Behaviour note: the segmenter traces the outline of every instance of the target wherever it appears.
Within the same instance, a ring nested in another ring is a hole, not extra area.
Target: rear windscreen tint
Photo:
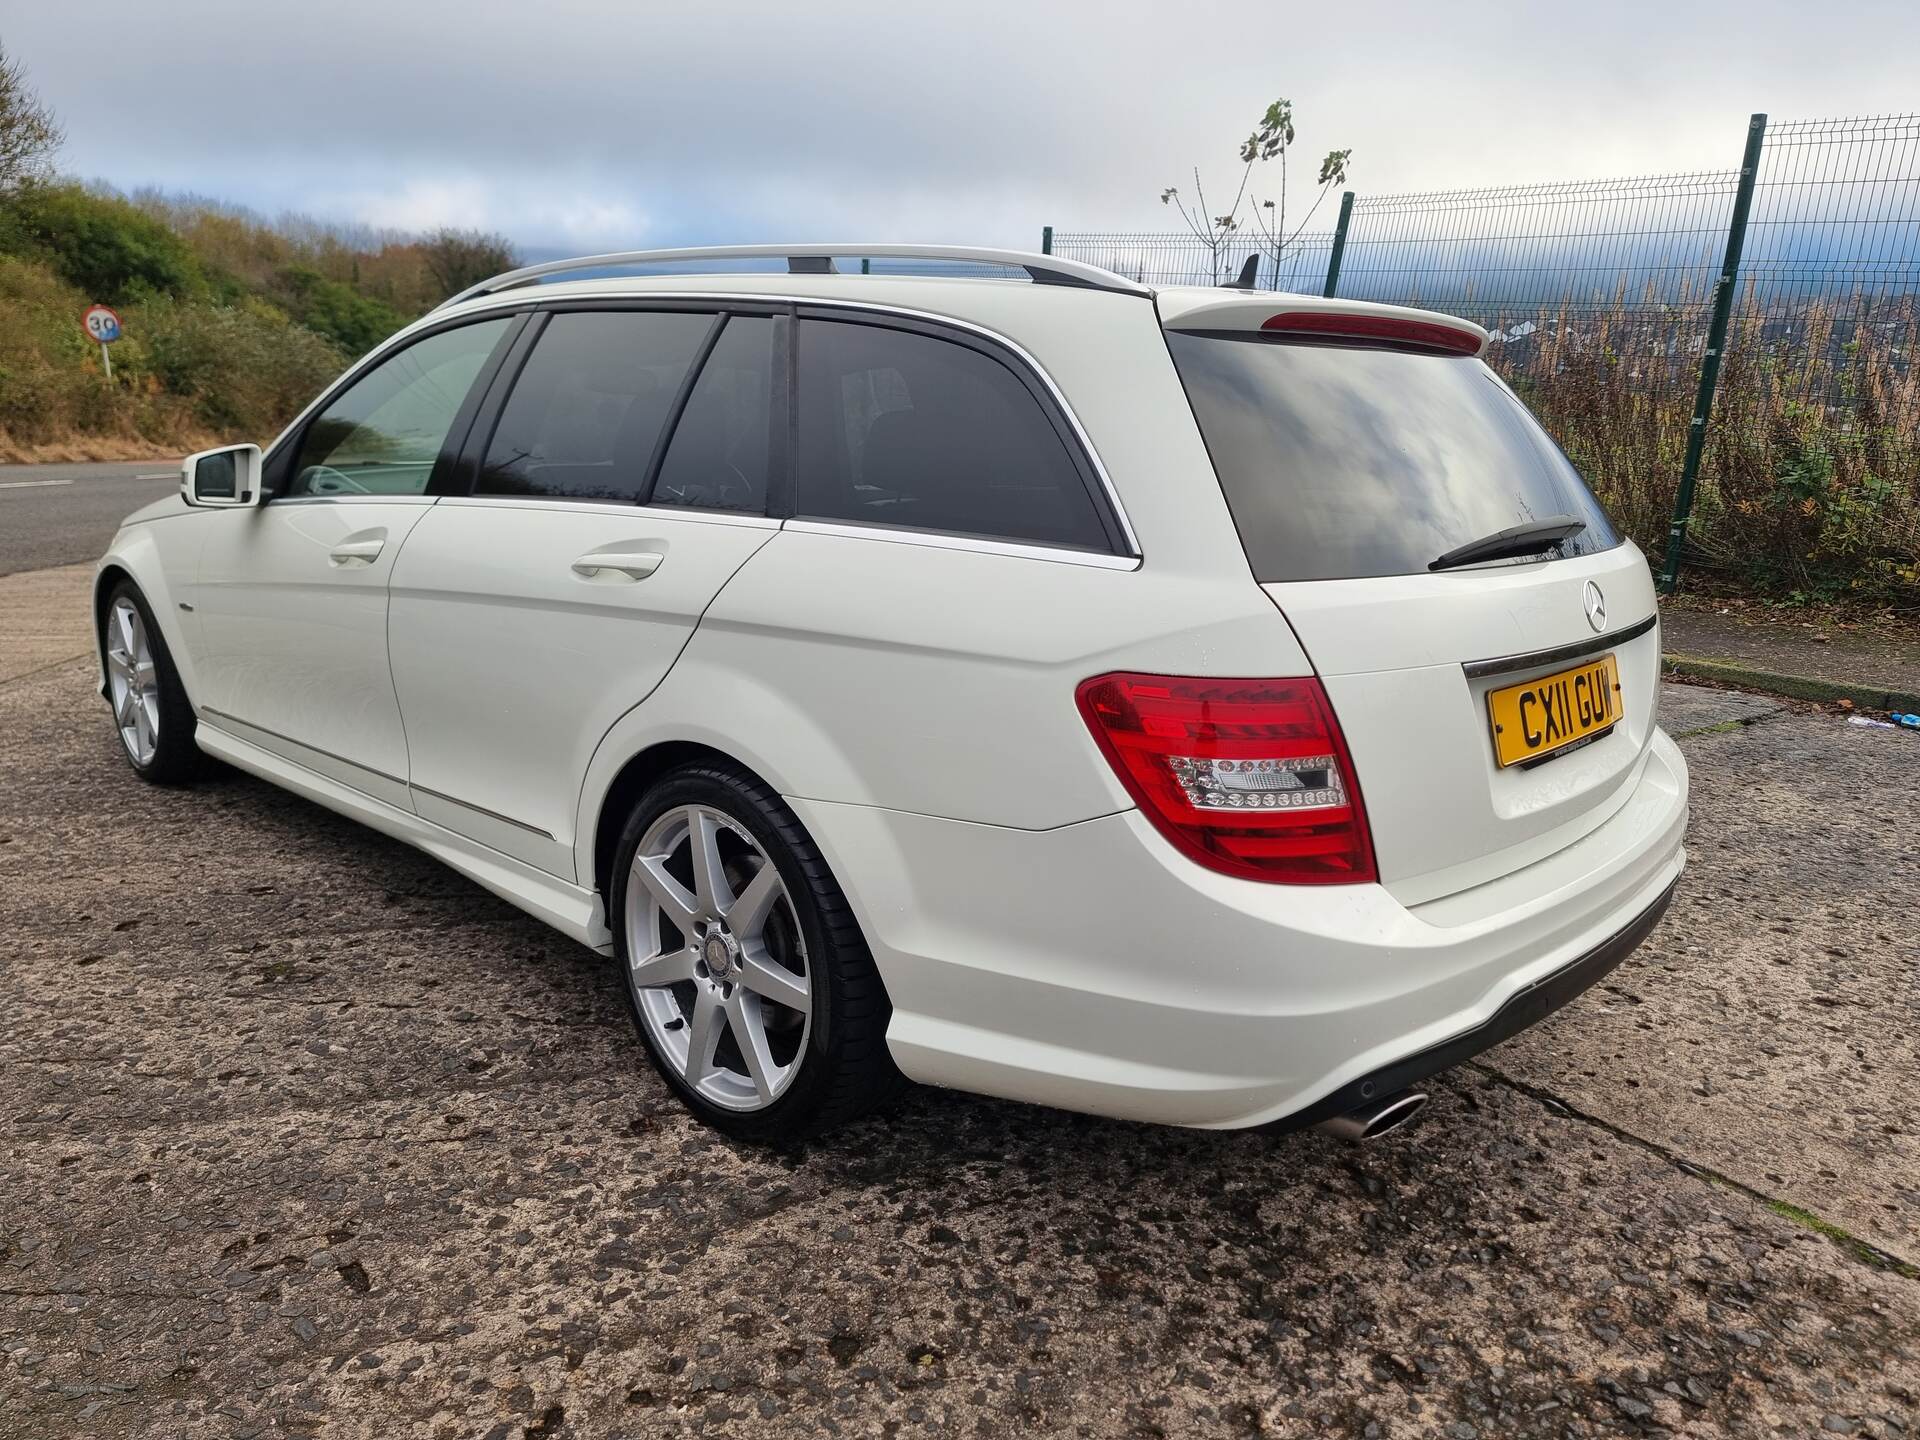
[[[1620,539],[1580,476],[1515,396],[1480,360],[1347,345],[1305,344],[1253,336],[1168,332],[1167,339],[1256,577],[1262,583],[1420,573],[1450,549],[1507,528],[1566,514],[1586,520],[1586,530],[1564,542],[1560,554],[1571,556],[1612,548]]]

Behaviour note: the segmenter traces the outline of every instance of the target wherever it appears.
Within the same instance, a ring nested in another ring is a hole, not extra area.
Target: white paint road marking
[[[132,476],[104,475],[91,475],[75,477],[47,478],[30,480],[0,481],[0,489],[34,488],[70,486],[78,480],[122,480],[129,479],[140,481],[178,480],[177,471],[137,474]]]

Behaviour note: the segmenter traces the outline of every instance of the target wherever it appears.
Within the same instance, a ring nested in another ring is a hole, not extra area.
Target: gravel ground
[[[1915,892],[1910,812],[1920,741],[1737,695],[1669,687],[1666,715],[1695,768],[1694,864],[1669,919],[1603,989],[1438,1084],[1424,1120],[1381,1144],[1158,1130],[928,1091],[828,1143],[785,1155],[736,1148],[687,1121],[642,1062],[612,968],[415,853],[242,776],[175,793],[139,786],[126,771],[82,663],[0,683],[0,1438],[295,1435],[469,1437],[935,1435],[1303,1436],[1906,1435],[1920,1405]]]

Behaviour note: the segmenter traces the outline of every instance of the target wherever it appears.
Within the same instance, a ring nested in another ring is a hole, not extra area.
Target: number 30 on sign
[[[102,304],[95,304],[85,311],[82,318],[83,327],[91,338],[104,345],[116,342],[122,335],[121,319],[114,310]]]

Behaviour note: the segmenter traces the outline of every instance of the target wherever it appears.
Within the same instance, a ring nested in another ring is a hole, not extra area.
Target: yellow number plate
[[[1603,734],[1622,718],[1622,695],[1615,656],[1609,653],[1570,669],[1489,692],[1487,700],[1496,756],[1501,767],[1543,759]]]

